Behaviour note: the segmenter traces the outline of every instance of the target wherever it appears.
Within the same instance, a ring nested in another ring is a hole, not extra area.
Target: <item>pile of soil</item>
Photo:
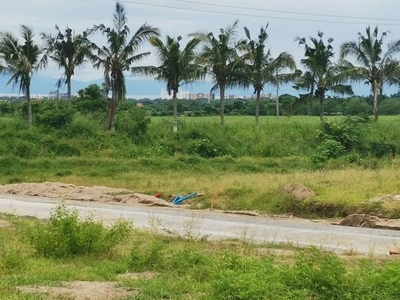
[[[400,230],[400,219],[383,219],[376,216],[365,214],[353,214],[348,216],[342,220],[338,223],[333,223],[331,224],[344,226],[359,227],[372,228],[381,229]]]
[[[311,189],[301,184],[297,183],[288,183],[281,189],[281,193],[283,194],[292,196],[295,200],[301,201],[310,198],[315,197],[316,195]]]
[[[92,187],[76,186],[72,184],[46,182],[42,183],[23,183],[4,185],[0,186],[0,194],[7,194],[29,196],[64,199],[65,200],[86,201],[90,201],[106,203],[117,203],[131,205],[162,206],[165,207],[172,207],[172,204],[162,199],[149,195],[137,193],[127,189],[110,188],[102,186],[94,186]]]

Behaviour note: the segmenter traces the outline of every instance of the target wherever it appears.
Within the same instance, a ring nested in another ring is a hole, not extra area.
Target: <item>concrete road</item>
[[[151,229],[160,233],[172,233],[190,237],[214,239],[238,238],[259,243],[289,243],[295,246],[306,246],[313,245],[328,250],[340,253],[347,252],[355,252],[368,255],[389,255],[389,251],[400,251],[400,231],[337,226],[324,223],[313,222],[312,220],[280,218],[256,217],[201,211],[191,211],[178,208],[162,208],[135,206],[126,206],[89,202],[67,201],[67,206],[78,210],[82,216],[93,214],[108,222],[122,217],[133,222],[135,227]],[[60,202],[59,200],[43,198],[7,195],[0,195],[0,212],[18,215],[26,215],[41,218],[48,218],[51,212]]]

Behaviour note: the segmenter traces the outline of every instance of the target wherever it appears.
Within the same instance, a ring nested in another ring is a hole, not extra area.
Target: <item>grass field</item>
[[[293,213],[300,216],[338,217],[354,212],[368,212],[372,208],[361,205],[365,200],[388,194],[394,195],[399,193],[400,187],[399,173],[400,161],[396,158],[385,156],[378,158],[359,148],[372,141],[388,141],[400,150],[400,131],[396,130],[400,122],[400,117],[382,117],[379,122],[366,124],[362,135],[358,134],[351,142],[362,145],[335,159],[329,159],[317,164],[313,163],[313,156],[319,158],[320,145],[316,136],[320,120],[312,117],[282,117],[279,123],[274,117],[261,118],[260,128],[256,128],[252,117],[233,117],[227,116],[225,128],[221,130],[218,117],[180,118],[180,133],[172,135],[172,118],[152,118],[147,132],[141,141],[136,141],[126,132],[105,132],[98,122],[78,116],[73,123],[61,129],[55,129],[38,127],[30,130],[17,118],[0,118],[0,183],[59,181],[81,185],[106,185],[112,187],[122,187],[146,194],[161,192],[165,200],[170,200],[174,195],[194,192],[205,193],[192,207],[207,208],[217,190],[216,208],[255,210],[266,213]],[[316,198],[300,204],[281,192],[282,187],[288,183],[301,183],[316,192]],[[396,207],[377,207],[374,212],[386,217],[400,217],[400,209]],[[340,116],[329,120],[342,120]]]

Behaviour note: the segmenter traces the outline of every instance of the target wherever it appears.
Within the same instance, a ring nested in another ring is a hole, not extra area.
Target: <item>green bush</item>
[[[64,205],[59,205],[52,213],[48,222],[42,223],[38,223],[29,231],[30,239],[32,245],[38,253],[46,257],[55,257],[59,258],[80,255],[105,253],[111,250],[115,246],[127,238],[131,228],[130,222],[120,220],[107,229],[101,221],[97,221],[92,217],[87,217],[84,219],[80,219],[77,210],[70,210]]]
[[[74,114],[71,110],[67,109],[59,109],[57,110],[53,109],[49,109],[37,114],[36,119],[36,124],[46,127],[49,127],[58,129],[62,128],[68,124],[69,124],[73,121]]]
[[[64,142],[51,139],[45,139],[42,144],[47,150],[49,152],[53,155],[58,156],[70,157],[71,156],[79,156],[80,154],[80,150]]]
[[[149,125],[151,121],[149,117],[146,109],[138,107],[130,103],[125,105],[125,107],[122,106],[116,116],[116,130],[124,133],[128,136],[133,139],[134,142],[139,143],[143,141],[148,129],[148,125]]]
[[[316,151],[314,155],[312,155],[311,159],[314,164],[324,163],[328,161],[330,159],[334,159],[338,158],[342,155],[344,154],[345,150],[344,146],[339,142],[335,140],[331,139],[325,139],[321,144],[321,145],[316,148]]]
[[[332,121],[325,121],[321,122],[321,126],[317,131],[317,139],[321,142],[328,140],[334,140],[340,143],[344,147],[345,151],[350,151],[354,149],[359,150],[365,150],[365,139],[367,135],[369,130],[368,123],[368,118],[360,117],[344,117],[346,118],[336,119]]]

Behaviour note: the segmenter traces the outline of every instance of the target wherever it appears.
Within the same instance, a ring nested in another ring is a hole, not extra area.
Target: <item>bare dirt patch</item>
[[[0,220],[0,228],[4,228],[12,226],[11,225],[11,223],[7,221],[3,220]]]
[[[48,299],[66,299],[65,297],[69,297],[67,299],[82,300],[90,300],[94,299],[99,300],[105,300],[122,299],[138,295],[138,291],[127,291],[121,288],[115,287],[114,283],[110,282],[100,282],[78,281],[67,283],[63,283],[62,286],[57,287],[53,286],[40,286],[36,287],[28,286],[21,286],[17,288],[22,292],[33,293],[47,294],[51,297]]]
[[[114,203],[130,205],[161,206],[166,207],[172,207],[172,204],[162,199],[150,195],[140,194],[127,189],[110,188],[102,186],[94,186],[92,187],[76,186],[72,184],[46,182],[42,183],[23,183],[4,185],[0,186],[0,194],[6,194],[41,197],[52,198],[60,198],[65,200],[88,201],[107,203]]]
[[[159,275],[155,272],[147,271],[146,272],[128,273],[121,274],[117,276],[117,279],[125,280],[129,280],[148,279],[152,279],[158,276]]]

